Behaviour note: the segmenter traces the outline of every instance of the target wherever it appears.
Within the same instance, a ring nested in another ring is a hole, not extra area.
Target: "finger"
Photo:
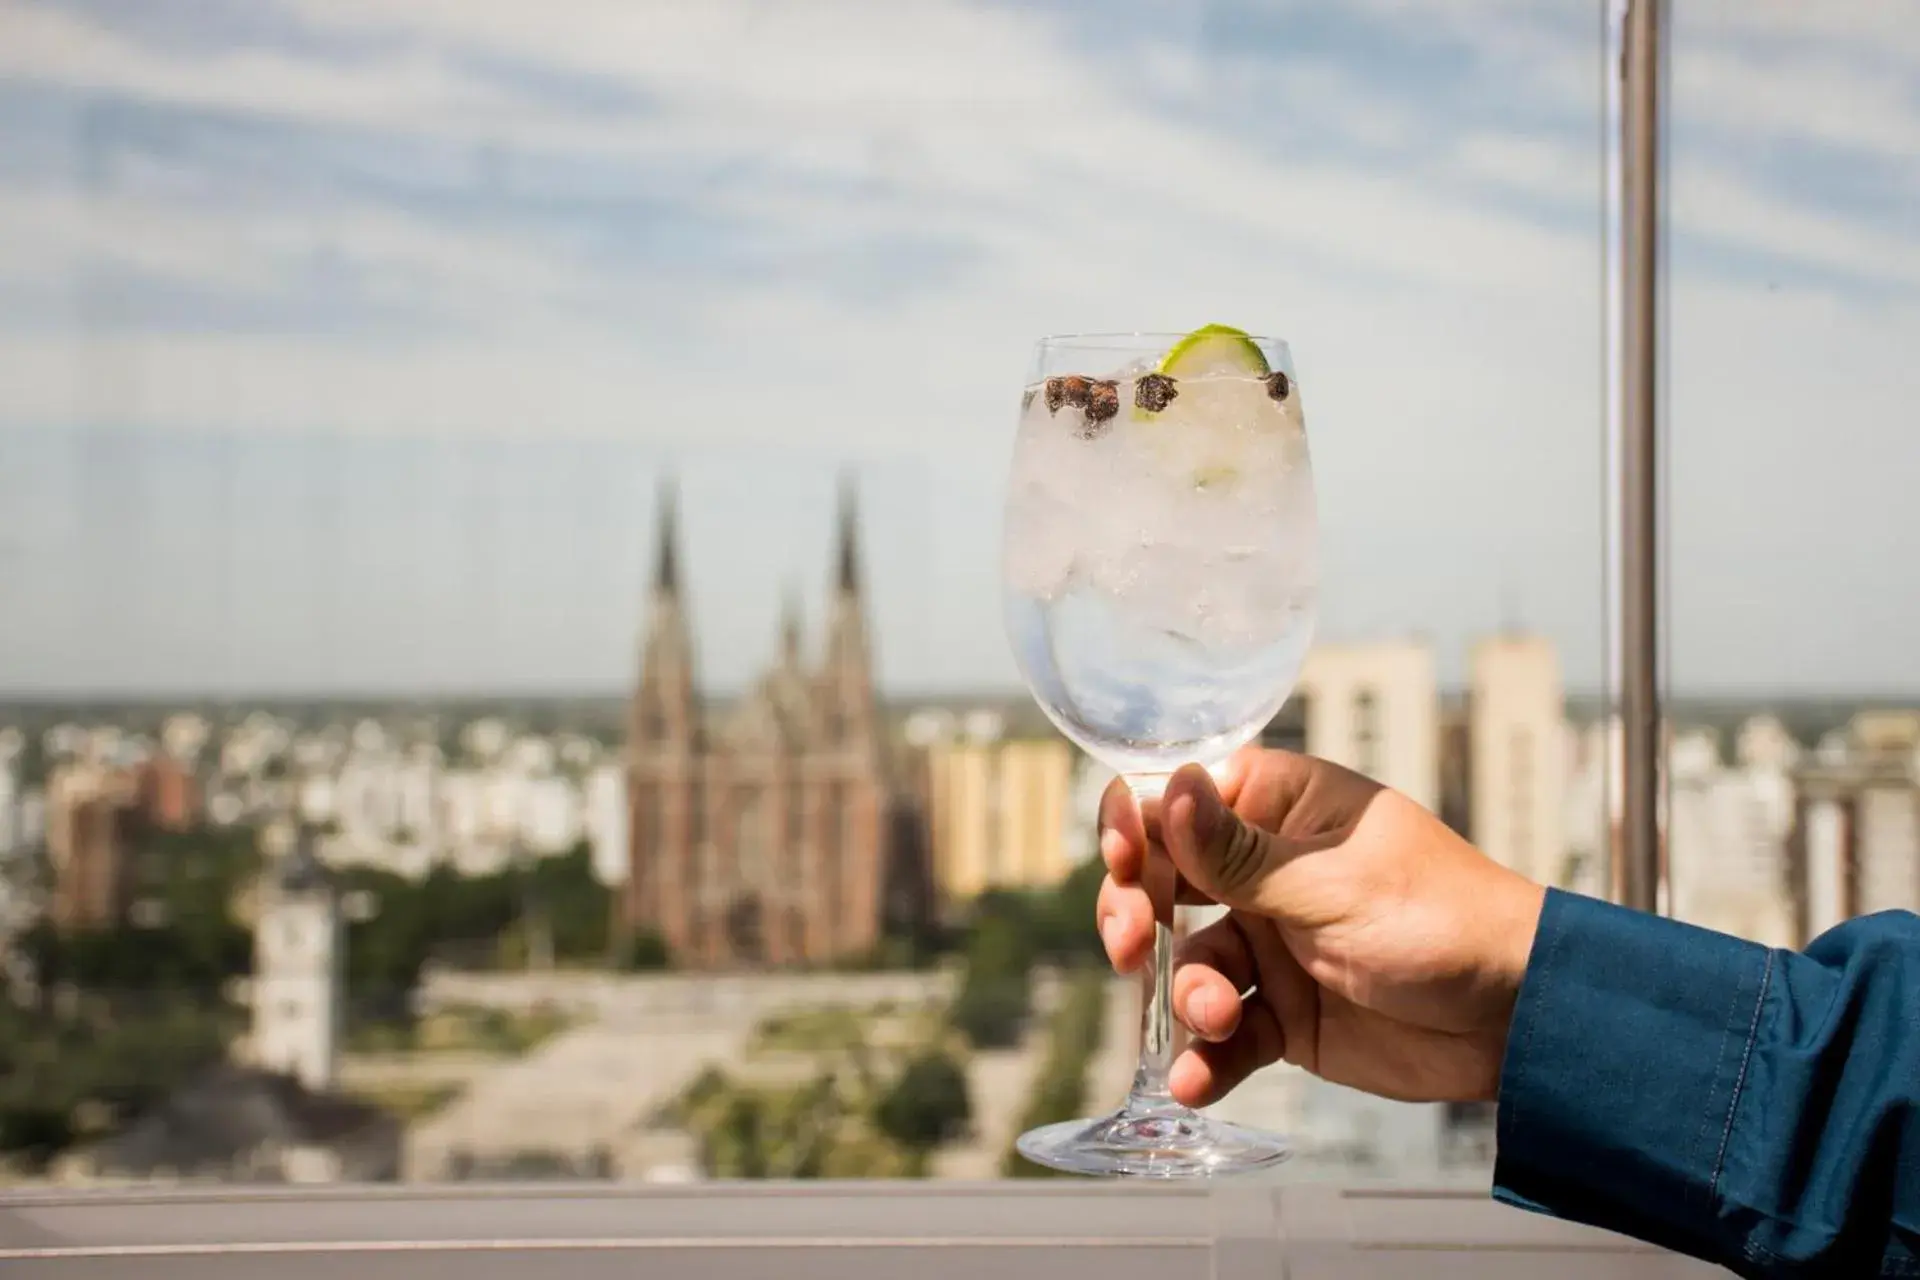
[[[1239,990],[1218,970],[1206,964],[1192,964],[1176,970],[1173,980],[1174,1012],[1180,1023],[1203,1041],[1223,1041],[1232,1035],[1240,1023],[1242,1002]]]
[[[1285,1047],[1283,1035],[1270,1010],[1256,1002],[1247,1007],[1238,1031],[1227,1040],[1216,1043],[1198,1041],[1175,1062],[1169,1077],[1169,1090],[1176,1100],[1190,1107],[1205,1107],[1219,1100],[1254,1072],[1281,1059]]]
[[[1241,994],[1256,984],[1256,961],[1247,939],[1231,916],[1205,926],[1182,941],[1175,954],[1172,997],[1175,1016],[1197,1036],[1210,1041],[1224,1041],[1236,1031],[1241,1020]]]
[[[1137,884],[1121,885],[1110,876],[1103,881],[1096,903],[1096,917],[1101,938],[1111,965],[1120,974],[1132,973],[1151,957],[1154,937],[1152,904],[1145,888]]]
[[[1162,811],[1162,828],[1167,850],[1182,877],[1219,902],[1271,916],[1282,916],[1284,904],[1278,901],[1271,882],[1275,873],[1293,858],[1295,845],[1245,821],[1225,804],[1206,769],[1185,765],[1168,783]]]
[[[1173,963],[1173,1016],[1203,1040],[1224,1040],[1240,1028],[1240,993],[1254,985],[1246,976],[1254,964],[1244,947],[1223,936],[1214,940],[1218,945],[1186,949]]]
[[[1169,927],[1173,925],[1180,877],[1176,868],[1164,849],[1150,840],[1139,883],[1150,897],[1155,919]]]
[[[1284,750],[1249,747],[1230,760],[1229,781],[1219,781],[1218,789],[1224,803],[1255,828],[1276,832],[1288,832],[1287,819],[1317,782],[1325,784],[1343,779],[1361,783],[1361,791],[1366,790],[1366,781],[1316,758]]]
[[[1122,778],[1115,777],[1103,793],[1099,808],[1099,848],[1110,874],[1122,884],[1137,882],[1141,877],[1148,850],[1148,837],[1138,804]]]
[[[1320,989],[1269,923],[1236,913],[1220,923],[1234,922],[1237,932],[1244,940],[1255,970],[1259,992],[1257,1002],[1270,1012],[1280,1028],[1287,1061],[1315,1072],[1319,1067]]]

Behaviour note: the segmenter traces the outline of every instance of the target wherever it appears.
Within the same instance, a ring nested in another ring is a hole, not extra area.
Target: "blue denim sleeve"
[[[1494,1195],[1507,1203],[1626,1234],[1757,1277],[1862,1276],[1920,1277],[1920,917],[1897,911],[1862,917],[1825,934],[1803,953],[1780,951],[1567,893],[1550,891],[1514,1016],[1502,1072]]]

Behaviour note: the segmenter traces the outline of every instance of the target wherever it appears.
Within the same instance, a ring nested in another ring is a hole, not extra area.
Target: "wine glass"
[[[1185,335],[1083,335],[1043,339],[1026,387],[1006,506],[1003,569],[1006,619],[1016,660],[1039,705],[1071,741],[1120,774],[1141,800],[1158,796],[1173,771],[1190,760],[1216,770],[1271,722],[1293,689],[1317,618],[1317,513],[1309,453],[1290,353],[1283,342],[1216,325]],[[1171,1011],[1172,877],[1158,877],[1154,954],[1140,1065],[1121,1108],[1105,1117],[1048,1125],[1022,1135],[1017,1149],[1035,1163],[1075,1173],[1175,1178],[1240,1172],[1275,1164],[1291,1152],[1281,1137],[1212,1119],[1172,1100],[1167,1085],[1174,1047]]]

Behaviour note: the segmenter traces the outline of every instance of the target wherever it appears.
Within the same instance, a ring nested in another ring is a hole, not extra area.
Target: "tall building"
[[[1755,720],[1740,731],[1732,764],[1722,761],[1718,735],[1708,729],[1675,732],[1667,759],[1668,799],[1666,821],[1669,908],[1676,918],[1773,946],[1793,946],[1797,940],[1788,866],[1788,846],[1795,818],[1794,788],[1788,762],[1772,751],[1759,749],[1770,728]]]
[[[68,766],[57,771],[48,783],[46,843],[51,882],[48,907],[52,924],[63,930],[108,928],[123,923],[133,902],[136,885],[134,850],[132,846],[134,795],[126,773],[89,766]]]
[[[297,1078],[308,1090],[323,1092],[333,1085],[341,1032],[344,985],[344,944],[339,906],[333,887],[314,850],[314,832],[303,824],[296,828],[292,848],[278,859],[260,902],[255,924],[255,966],[252,997],[253,1056],[261,1067]]]
[[[143,824],[165,831],[186,831],[200,820],[201,796],[198,780],[187,766],[169,755],[161,754],[147,758],[134,767],[132,781],[133,803]]]
[[[1307,657],[1294,697],[1304,718],[1306,751],[1355,770],[1396,789],[1436,813],[1440,797],[1438,684],[1432,649],[1420,641],[1390,641],[1365,644],[1316,646]]]
[[[1478,641],[1471,653],[1469,728],[1469,835],[1477,846],[1500,862],[1546,884],[1565,880],[1566,841],[1564,803],[1567,767],[1564,697],[1557,654],[1550,641],[1538,636],[1504,635]]]
[[[1850,917],[1889,909],[1920,910],[1920,714],[1868,711],[1855,717],[1844,732],[1831,735],[1796,772],[1797,814],[1789,856],[1801,943]]]
[[[1568,769],[1562,816],[1567,852],[1564,877],[1556,882],[1559,887],[1597,897],[1617,897],[1620,888],[1615,880],[1620,870],[1614,856],[1621,829],[1624,801],[1622,769],[1624,733],[1617,715],[1570,726],[1566,732]],[[1663,887],[1665,882],[1666,849],[1664,842],[1659,851]]]
[[[623,927],[656,931],[681,967],[716,969],[823,962],[867,951],[879,941],[906,828],[890,780],[876,703],[853,489],[843,483],[823,652],[817,667],[805,662],[797,609],[786,610],[773,663],[751,690],[724,715],[710,715],[698,691],[691,623],[685,603],[673,491],[663,490],[647,632],[628,727],[629,871],[620,906]]]
[[[1058,884],[1071,868],[1064,837],[1075,763],[1075,748],[1058,737],[987,742],[955,741],[930,744],[926,749],[928,820],[936,885],[943,903],[963,903],[992,888],[1031,889]]]

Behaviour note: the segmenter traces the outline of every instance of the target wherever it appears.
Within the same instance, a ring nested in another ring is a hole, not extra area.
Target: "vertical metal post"
[[[1612,614],[1622,735],[1622,811],[1614,878],[1616,898],[1626,906],[1653,912],[1661,906],[1663,730],[1661,701],[1659,343],[1661,241],[1660,156],[1664,0],[1625,0],[1619,78],[1620,178],[1619,182],[1618,387],[1610,429],[1615,433],[1618,497],[1611,510],[1617,525],[1608,541],[1618,554],[1617,598]]]

